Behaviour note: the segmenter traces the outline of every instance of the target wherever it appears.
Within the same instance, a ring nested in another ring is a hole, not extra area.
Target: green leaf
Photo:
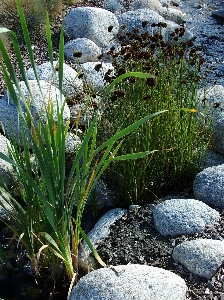
[[[106,265],[102,260],[94,247],[88,237],[77,222],[72,218],[78,228],[78,229],[82,235],[86,243],[90,249],[94,256],[100,264],[101,266],[106,267]]]

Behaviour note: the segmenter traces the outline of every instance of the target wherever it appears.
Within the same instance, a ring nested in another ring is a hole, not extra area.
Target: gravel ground
[[[201,278],[191,273],[184,267],[172,260],[172,252],[175,246],[184,241],[199,238],[209,238],[223,240],[224,238],[224,210],[220,211],[221,217],[220,222],[212,228],[207,228],[203,233],[176,237],[165,237],[160,235],[156,230],[153,223],[151,205],[147,205],[133,211],[127,213],[112,226],[111,229],[110,235],[103,244],[99,246],[97,250],[104,262],[110,265],[116,265],[132,263],[144,264],[162,268],[172,271],[183,278],[188,286],[187,299],[207,299],[224,300],[224,269],[222,266],[211,280]]]
[[[133,263],[146,264],[170,270],[184,278],[188,286],[187,299],[203,299],[224,300],[224,269],[222,266],[214,277],[210,280],[200,278],[192,274],[179,264],[173,262],[171,256],[174,246],[184,241],[197,238],[203,238],[224,239],[224,211],[220,211],[221,217],[219,224],[211,228],[207,228],[204,232],[200,234],[177,237],[173,238],[167,237],[162,237],[154,228],[152,220],[152,213],[150,204],[140,208],[126,214],[112,226],[110,235],[101,247],[99,247],[99,252],[105,262],[111,265],[126,264],[130,262]],[[37,64],[48,61],[48,53],[45,39],[33,40],[33,48],[34,54]],[[53,44],[55,48],[54,56],[57,58],[58,33],[58,26],[53,27]],[[20,45],[23,56],[24,64],[27,69],[30,65],[24,45]],[[86,5],[102,7],[102,1],[84,2],[76,6]],[[5,87],[0,69],[0,97],[4,94]],[[188,7],[190,13],[189,3],[195,1],[184,1],[184,8]],[[15,57],[11,55],[12,61],[16,67]],[[124,5],[128,8],[129,3],[128,1]],[[62,21],[59,17],[58,24]],[[205,1],[199,1],[204,5]],[[190,197],[185,194],[185,198]],[[193,197],[191,192],[191,198]]]

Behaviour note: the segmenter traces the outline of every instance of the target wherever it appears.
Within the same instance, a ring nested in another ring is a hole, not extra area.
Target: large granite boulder
[[[154,207],[153,212],[154,225],[157,231],[164,236],[169,235],[173,236],[185,234],[192,234],[202,232],[206,226],[210,226],[219,220],[219,213],[204,203],[200,201],[192,199],[170,199]]]
[[[221,266],[224,260],[224,241],[219,240],[205,239],[198,239],[184,242],[175,247],[173,251],[172,258],[177,261],[183,265],[191,272],[202,277],[209,279],[214,275]]]
[[[224,164],[216,166],[207,168],[197,174],[196,178],[195,178],[193,186],[195,198],[201,201],[214,207],[217,207],[224,208]]]
[[[162,269],[146,265],[129,264],[127,265],[123,265],[100,269],[92,272],[81,278],[77,285],[73,287],[70,298],[70,300],[89,300],[93,299],[102,300],[128,300],[132,299],[151,300],[166,300],[170,299],[175,300],[186,300],[187,285],[181,277],[169,271]]]
[[[66,16],[64,20],[64,26],[65,32],[71,39],[82,38],[86,38],[92,40],[97,46],[102,47],[106,46],[113,38],[117,35],[119,27],[118,21],[115,15],[109,11],[101,8],[91,7],[78,7],[71,10]]]

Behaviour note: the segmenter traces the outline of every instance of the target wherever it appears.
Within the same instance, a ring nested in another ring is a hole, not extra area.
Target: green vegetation
[[[46,23],[46,13],[48,12],[51,21],[54,21],[57,17],[61,15],[63,11],[63,5],[65,6],[75,1],[57,0],[21,0],[21,5],[25,16],[28,29],[31,35],[31,39],[35,38],[42,36],[42,39],[45,35],[46,29],[45,27]],[[21,26],[20,19],[17,7],[17,0],[1,0],[0,11],[0,20],[2,26],[6,27],[15,32],[19,40],[23,40],[23,32]]]
[[[65,148],[66,136],[70,125],[64,123],[63,116],[65,102],[63,102],[62,91],[64,52],[63,26],[62,28],[60,38],[58,67],[60,96],[56,107],[53,107],[53,103],[49,95],[42,95],[47,100],[45,109],[46,121],[42,119],[41,114],[37,112],[33,116],[29,105],[35,101],[26,76],[18,41],[15,33],[5,28],[0,28],[0,32],[9,32],[19,67],[29,93],[29,98],[25,98],[22,91],[11,61],[2,41],[0,39],[0,47],[2,58],[2,69],[7,87],[18,113],[19,125],[22,131],[23,141],[23,148],[18,144],[17,136],[13,135],[12,142],[13,147],[9,148],[9,157],[0,152],[0,158],[12,164],[14,173],[12,179],[14,188],[18,197],[14,197],[1,178],[2,187],[0,191],[2,196],[11,209],[7,208],[2,201],[0,205],[8,211],[11,220],[6,224],[13,233],[13,238],[23,245],[31,262],[33,268],[38,276],[41,269],[46,267],[50,270],[52,278],[56,281],[66,273],[68,282],[74,283],[77,279],[78,273],[78,248],[81,235],[100,263],[105,266],[91,244],[81,227],[82,216],[87,200],[97,181],[112,162],[119,161],[137,159],[147,156],[153,152],[147,150],[118,155],[119,149],[125,139],[132,131],[136,130],[153,118],[168,111],[166,110],[152,113],[117,131],[107,139],[98,144],[98,113],[84,133],[82,144],[76,149],[74,158],[69,175],[65,178]],[[41,89],[36,70],[36,66],[25,18],[19,0],[17,2],[24,38],[29,55],[31,64],[35,72],[37,81]],[[122,75],[115,79],[107,88],[102,96],[102,102],[120,81],[130,78],[153,78],[149,73],[131,72]],[[49,55],[52,67],[52,75],[54,74],[52,42],[49,19],[47,18],[46,26]],[[0,253],[3,261],[6,261],[1,246]],[[73,217],[74,202],[76,206],[76,213]],[[54,119],[55,111],[57,112],[57,120]],[[5,190],[10,199],[4,196]],[[76,123],[78,131],[78,119]],[[33,159],[32,164],[31,152]]]
[[[156,197],[160,197],[172,189],[178,187],[183,187],[193,180],[200,167],[201,161],[209,142],[209,126],[205,127],[201,121],[202,115],[196,112],[190,114],[180,109],[185,107],[195,109],[197,105],[197,89],[203,81],[200,74],[203,61],[201,57],[202,48],[195,48],[193,41],[185,42],[181,40],[186,30],[181,27],[170,33],[169,42],[165,42],[161,34],[167,24],[152,24],[157,32],[150,36],[147,31],[143,32],[136,27],[131,34],[123,25],[123,32],[120,36],[121,49],[118,53],[113,46],[109,52],[116,70],[115,77],[130,71],[148,72],[154,76],[153,78],[129,78],[125,81],[120,82],[107,101],[100,125],[101,136],[105,138],[148,114],[165,109],[170,110],[160,118],[144,124],[135,132],[128,136],[123,142],[118,151],[120,155],[128,151],[135,152],[153,149],[160,150],[152,155],[140,160],[119,162],[112,163],[106,173],[106,180],[117,193],[120,205],[139,204],[148,203]],[[110,71],[104,78],[110,82],[113,78]],[[143,22],[142,31],[147,24]]]

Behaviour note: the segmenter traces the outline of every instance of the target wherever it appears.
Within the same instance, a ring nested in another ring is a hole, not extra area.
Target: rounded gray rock
[[[152,29],[155,27],[151,27],[151,24],[154,23],[165,22],[165,19],[157,13],[157,12],[147,8],[142,8],[144,9],[138,9],[133,11],[129,11],[117,16],[120,26],[124,24],[127,28],[127,31],[132,32],[134,28],[139,28],[141,33],[145,32],[147,30],[151,35],[152,33]],[[148,25],[144,29],[142,26],[142,22],[144,21],[148,21]]]
[[[68,65],[64,63],[63,64],[63,80],[62,93],[68,98],[72,98],[79,94],[83,92],[83,85],[82,80],[78,78],[78,73],[72,68]],[[59,73],[57,68],[58,62],[54,60],[53,65],[55,69],[54,75],[54,79],[53,76],[51,64],[50,62],[46,62],[36,67],[39,80],[42,80],[46,82],[52,82],[58,89],[59,85]],[[26,74],[28,78],[28,80],[36,80],[36,78],[34,72],[32,68],[31,68],[26,71]]]
[[[224,241],[208,239],[198,239],[184,242],[175,247],[173,251],[172,258],[177,261],[183,265],[191,272],[202,277],[209,279],[214,275],[221,266],[224,260]]]
[[[163,12],[163,7],[159,0],[136,0],[130,4],[130,10],[134,10],[147,8],[151,10],[155,11],[161,15]]]
[[[216,116],[212,124],[211,137],[211,149],[216,152],[223,155],[224,153],[224,112],[222,112]]]
[[[84,38],[77,38],[77,39],[69,41],[64,45],[64,50],[65,56],[78,63],[93,62],[95,62],[99,60],[98,58],[102,53],[101,49],[92,41],[90,39]],[[81,57],[75,57],[75,53],[77,53],[77,52],[81,53]]]
[[[55,86],[48,82],[40,80],[40,88],[36,80],[29,80],[28,82],[33,98],[32,99],[24,81],[20,81],[20,87],[22,92],[25,99],[30,99],[30,109],[33,116],[38,115],[45,124],[46,120],[46,108],[49,103],[49,98],[53,104],[53,116],[56,123],[57,123],[57,102],[60,109],[61,108],[65,100],[64,96],[60,92]],[[18,123],[18,114],[17,109],[11,97],[7,91],[1,99],[0,104],[0,118],[1,124],[9,140],[12,136],[12,130],[14,133],[14,135],[19,137],[18,143],[23,146],[22,130]],[[70,119],[70,111],[68,105],[65,103],[63,114],[64,123],[66,124]],[[22,112],[26,113],[25,105],[21,101]],[[27,143],[29,139],[29,135],[27,130]],[[23,101],[20,97],[18,92],[18,100]],[[37,116],[36,119],[37,122]]]
[[[102,92],[107,84],[107,83],[104,79],[105,74],[110,70],[111,70],[111,75],[115,74],[114,73],[114,68],[112,64],[111,63],[99,62],[88,62],[80,65],[81,70],[84,76],[83,79],[90,88],[97,92]]]
[[[81,278],[77,285],[73,287],[70,298],[70,300],[91,300],[95,299],[100,300],[128,300],[132,299],[141,300],[166,300],[170,299],[175,300],[185,300],[187,288],[185,281],[179,276],[167,270],[146,265],[129,264],[127,265],[122,265],[109,268],[104,268],[96,270]]]
[[[202,232],[206,226],[212,225],[219,220],[219,213],[204,203],[200,201],[192,199],[171,199],[167,200],[153,208],[153,214],[154,224],[156,229],[160,234],[165,236],[168,235],[174,236],[184,234],[192,234]]]
[[[128,210],[119,208],[116,208],[109,211],[100,218],[97,222],[94,227],[87,235],[94,248],[97,248],[99,244],[103,242],[107,237],[110,233],[110,226],[117,220],[123,216],[123,214]],[[93,269],[97,265],[94,257],[91,253],[90,249],[85,242],[84,242],[82,246],[79,250],[79,268],[86,271],[88,270],[90,265]]]
[[[4,183],[8,186],[9,186],[13,183],[10,174],[12,175],[14,173],[13,168],[11,164],[2,159],[0,159],[0,174],[4,182],[3,184],[0,180],[0,186],[4,185]],[[8,147],[11,148],[12,146],[10,142],[6,137],[1,134],[0,135],[0,153],[1,151],[4,155],[8,156]]]
[[[101,8],[93,7],[78,7],[71,10],[66,16],[64,20],[64,26],[65,32],[71,39],[82,38],[86,38],[92,40],[97,46],[102,47],[106,46],[113,38],[117,35],[119,27],[118,21],[115,15],[109,11]]]
[[[205,203],[214,206],[212,207],[217,207],[224,208],[224,164],[216,166],[207,168],[197,174],[193,184],[193,187],[195,198]]]

